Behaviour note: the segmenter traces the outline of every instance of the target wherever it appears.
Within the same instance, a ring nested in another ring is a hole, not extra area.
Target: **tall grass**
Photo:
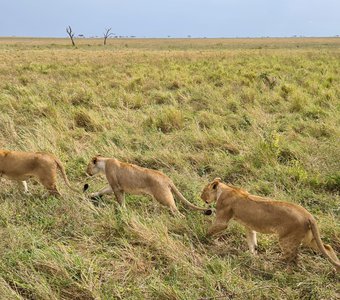
[[[121,160],[160,170],[169,175],[187,198],[197,205],[203,205],[198,197],[202,187],[215,176],[257,194],[301,204],[316,216],[324,241],[332,244],[339,257],[340,249],[339,225],[340,155],[339,143],[340,133],[340,53],[337,39],[247,40],[111,40],[106,48],[97,45],[95,40],[83,40],[75,50],[68,46],[66,40],[14,40],[2,39],[0,43],[0,148],[52,152],[61,158],[73,185],[80,189],[85,181],[84,170],[88,160],[95,154],[116,157]],[[146,197],[127,195],[127,210],[120,210],[112,197],[106,197],[100,207],[94,208],[65,187],[59,179],[63,198],[41,198],[43,188],[33,182],[29,183],[31,195],[23,195],[18,185],[2,179],[0,195],[0,298],[8,299],[196,299],[214,297],[242,299],[337,299],[339,295],[339,277],[324,258],[308,250],[302,250],[299,267],[287,268],[278,261],[280,251],[275,237],[259,236],[259,256],[255,258],[248,254],[243,227],[233,222],[223,236],[208,241],[204,234],[212,219],[178,205],[186,219],[173,218],[164,207]],[[104,185],[104,178],[91,181],[91,189],[95,191]]]

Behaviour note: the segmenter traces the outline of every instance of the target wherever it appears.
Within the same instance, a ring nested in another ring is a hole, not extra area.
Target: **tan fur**
[[[216,207],[216,217],[208,232],[209,237],[227,228],[229,220],[233,219],[242,224],[247,228],[247,240],[250,251],[255,254],[256,238],[256,232],[271,234],[277,234],[279,238],[279,243],[283,253],[283,258],[288,262],[292,262],[296,261],[298,253],[298,249],[301,243],[314,249],[321,252],[332,264],[336,266],[337,271],[340,271],[340,263],[334,251],[330,245],[324,245],[321,240],[318,228],[315,219],[307,210],[300,206],[292,203],[277,201],[248,194],[247,192],[225,184],[221,182],[220,178],[216,178],[213,182],[209,183],[203,190],[201,197],[207,204],[217,200]]]
[[[86,172],[91,176],[100,173],[104,173],[110,185],[95,193],[90,194],[93,197],[114,193],[116,199],[121,206],[124,202],[124,193],[137,194],[146,194],[151,196],[163,205],[169,207],[172,213],[179,213],[174,200],[172,192],[185,204],[190,208],[196,210],[205,211],[206,209],[195,206],[187,200],[184,197],[175,186],[171,179],[164,174],[158,171],[141,167],[133,164],[125,163],[113,158],[107,158],[99,156],[95,156],[89,163]]]
[[[4,150],[0,150],[0,177],[2,176],[11,180],[20,181],[24,183],[26,192],[27,187],[26,180],[33,177],[37,179],[48,191],[52,195],[60,196],[60,194],[57,188],[56,181],[57,173],[57,169],[59,169],[66,184],[71,190],[78,191],[71,187],[71,186],[66,175],[65,170],[60,160],[51,154],[40,152],[24,152]]]

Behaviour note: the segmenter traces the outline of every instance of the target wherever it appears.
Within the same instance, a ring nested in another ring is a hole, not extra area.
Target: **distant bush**
[[[71,94],[70,103],[75,106],[79,106],[90,107],[93,102],[93,93],[87,90],[79,90],[81,91],[76,91],[72,96]]]
[[[335,172],[337,173],[325,175],[325,177],[313,177],[309,179],[309,185],[313,188],[317,190],[321,190],[325,191],[330,192],[340,193],[340,172]]]
[[[93,132],[99,129],[99,127],[89,114],[84,111],[79,111],[75,113],[74,118],[74,119],[76,126],[84,129],[89,132]]]
[[[164,133],[168,133],[174,130],[182,129],[184,126],[184,118],[183,113],[179,110],[173,107],[168,107],[160,112],[160,114],[156,116],[155,117],[151,116],[145,121],[145,125],[148,127],[157,129]]]

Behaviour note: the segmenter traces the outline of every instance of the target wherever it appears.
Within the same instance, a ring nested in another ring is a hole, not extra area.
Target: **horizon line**
[[[282,36],[230,36],[232,37],[224,36],[217,37],[195,36],[177,36],[179,37],[173,36],[167,36],[163,37],[157,36],[152,37],[142,36],[142,37],[130,35],[122,35],[112,36],[107,39],[114,39],[112,40],[119,39],[264,39],[269,38],[267,39],[274,38],[297,38],[295,39],[302,38],[339,38],[340,36],[338,33],[337,35],[313,36],[302,35]],[[24,38],[30,39],[28,38],[35,39],[69,39],[68,35],[64,37],[56,36],[25,36],[8,35],[4,36],[0,36],[0,38],[19,38],[26,39]],[[76,39],[102,39],[104,36],[91,36],[79,35],[74,37]]]

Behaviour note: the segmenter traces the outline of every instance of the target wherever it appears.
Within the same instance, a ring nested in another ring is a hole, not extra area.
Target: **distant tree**
[[[105,29],[104,36],[104,45],[106,45],[106,41],[109,36],[114,35],[110,32],[111,30],[111,28],[107,28],[109,29]]]
[[[68,26],[66,29],[66,31],[70,38],[72,42],[72,45],[75,46],[74,38],[73,40],[75,34],[72,30],[71,26]]]

